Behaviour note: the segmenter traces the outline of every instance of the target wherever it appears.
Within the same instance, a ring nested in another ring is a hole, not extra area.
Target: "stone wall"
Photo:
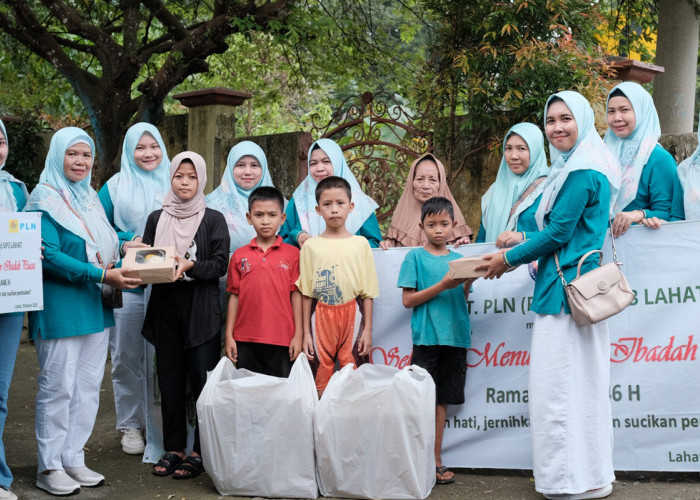
[[[688,133],[690,134],[672,134],[662,135],[658,142],[672,154],[678,164],[679,164],[693,153],[698,145],[697,134]]]

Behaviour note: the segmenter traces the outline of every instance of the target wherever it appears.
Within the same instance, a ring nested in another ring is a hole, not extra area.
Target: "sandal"
[[[174,472],[182,472],[181,474],[175,473],[173,475],[173,479],[190,479],[199,476],[204,470],[202,458],[198,456],[189,456],[182,461],[180,465],[176,468]]]
[[[440,475],[444,476],[447,473],[452,473],[446,466],[440,466],[436,468],[436,484],[449,484],[455,482],[454,474],[448,478],[439,478]]]
[[[175,453],[167,452],[162,457],[153,467],[153,474],[157,476],[166,476],[172,474],[177,467],[183,462],[183,459],[176,454]],[[156,470],[155,467],[161,467],[166,470],[160,471]]]

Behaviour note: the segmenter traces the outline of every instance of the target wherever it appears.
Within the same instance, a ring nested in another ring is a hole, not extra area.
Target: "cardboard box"
[[[449,262],[449,269],[451,273],[451,278],[456,279],[472,278],[483,277],[486,273],[486,271],[475,271],[474,268],[487,262],[482,259],[482,255],[472,255],[453,260]]]
[[[132,248],[128,249],[126,254],[122,261],[122,267],[132,270],[125,274],[130,277],[137,277],[141,278],[144,284],[164,283],[173,282],[177,279],[176,268],[175,251],[174,247],[146,247],[142,248]]]

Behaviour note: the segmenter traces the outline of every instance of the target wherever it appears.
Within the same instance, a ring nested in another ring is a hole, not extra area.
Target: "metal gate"
[[[314,140],[321,138],[330,138],[337,142],[345,153],[346,161],[365,192],[380,205],[375,214],[384,230],[388,225],[397,203],[406,185],[406,179],[411,163],[417,158],[433,150],[432,135],[430,131],[420,128],[420,115],[403,107],[394,96],[386,92],[371,93],[367,91],[361,95],[348,98],[339,106],[328,123],[320,126],[314,121],[310,132]]]

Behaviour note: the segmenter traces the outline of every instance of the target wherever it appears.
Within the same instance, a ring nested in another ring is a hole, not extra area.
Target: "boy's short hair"
[[[262,186],[257,188],[249,195],[248,202],[248,212],[251,212],[253,204],[257,201],[274,201],[278,203],[281,211],[284,211],[284,199],[282,193],[276,188],[272,186]]]
[[[421,209],[421,224],[427,216],[445,213],[449,215],[452,221],[454,221],[454,209],[451,201],[444,197],[433,197],[424,202]]]
[[[338,188],[343,189],[346,193],[350,201],[352,201],[352,195],[350,183],[341,177],[335,176],[330,176],[321,180],[318,184],[315,190],[315,198],[317,203],[319,202],[322,192],[331,189]]]

